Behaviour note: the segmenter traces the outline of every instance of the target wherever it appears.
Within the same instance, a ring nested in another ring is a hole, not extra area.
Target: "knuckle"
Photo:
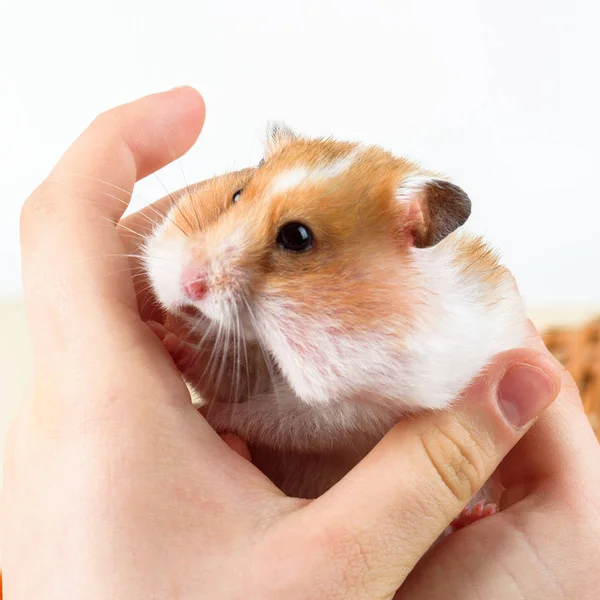
[[[586,402],[582,396],[580,389],[572,374],[567,369],[563,367],[561,374],[561,389],[560,394],[567,406],[575,407],[579,410],[585,410]]]
[[[104,111],[97,114],[92,120],[89,124],[87,129],[93,131],[100,129],[105,129],[107,122],[111,122],[112,119],[110,111]]]
[[[61,195],[64,194],[66,184],[50,176],[36,189],[35,189],[22,205],[20,215],[20,228],[22,234],[26,234],[32,231],[36,231],[43,227],[47,229],[50,222],[55,222],[60,218],[61,212]]]
[[[107,120],[114,119],[114,113],[119,109],[114,107],[109,108],[109,109],[98,112],[89,124],[89,127],[94,127],[99,124],[101,125]]]
[[[284,590],[296,589],[300,581],[306,592],[305,570],[296,569],[299,554],[305,561],[305,567],[311,572],[310,597],[315,599],[340,600],[350,597],[361,597],[367,583],[370,561],[365,545],[359,540],[343,522],[329,523],[325,526],[304,528],[293,535],[294,543],[290,543],[289,530],[270,531],[252,557],[260,564],[276,560],[282,573],[289,573],[291,577],[288,581],[284,576],[277,580],[278,597],[285,595]],[[287,566],[295,565],[292,569]]]
[[[340,584],[340,590],[356,590],[364,587],[371,569],[369,553],[363,542],[347,528],[328,528],[326,534],[321,536],[322,553],[326,558],[327,564],[336,565]]]
[[[121,126],[119,118],[120,113],[119,108],[112,108],[96,115],[89,125],[87,130],[97,136],[102,136],[107,133],[111,135],[116,131],[121,131]]]
[[[484,444],[473,436],[468,428],[457,419],[453,419],[451,423],[440,426],[434,426],[421,433],[420,438],[424,450],[431,465],[439,477],[444,488],[461,504],[466,504],[487,480],[486,467],[489,457]]]
[[[579,396],[580,392],[579,388],[573,376],[567,369],[563,369],[561,373],[561,384],[563,391],[570,395]]]
[[[20,214],[20,222],[21,230],[26,231],[39,223],[43,219],[44,215],[50,212],[49,206],[50,196],[44,192],[44,187],[42,186],[33,192],[25,201],[22,206]]]

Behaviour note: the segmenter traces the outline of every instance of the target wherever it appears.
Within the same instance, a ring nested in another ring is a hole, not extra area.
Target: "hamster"
[[[236,433],[248,442],[255,463],[288,495],[310,498],[320,495],[347,473],[401,417],[421,410],[446,408],[498,352],[521,346],[525,339],[525,313],[510,275],[483,241],[459,230],[471,213],[471,202],[461,187],[381,148],[327,139],[307,139],[278,124],[270,130],[265,155],[259,166],[224,175],[184,191],[167,216],[146,240],[143,263],[155,295],[167,314],[163,337],[188,383],[201,399],[201,411],[217,431]]]

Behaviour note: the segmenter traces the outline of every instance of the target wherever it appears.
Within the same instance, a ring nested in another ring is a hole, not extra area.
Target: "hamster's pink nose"
[[[192,300],[200,300],[208,293],[208,286],[206,273],[197,269],[188,269],[183,273],[181,282],[184,293]]]

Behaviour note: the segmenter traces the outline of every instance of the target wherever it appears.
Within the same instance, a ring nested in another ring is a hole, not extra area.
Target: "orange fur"
[[[397,293],[403,282],[387,280],[386,264],[403,260],[408,278],[410,272],[409,239],[402,220],[402,210],[394,200],[394,190],[399,180],[419,170],[416,166],[377,148],[366,149],[352,169],[330,180],[308,184],[282,194],[269,194],[269,187],[276,175],[299,165],[329,163],[341,158],[354,148],[353,144],[330,141],[306,141],[299,139],[282,148],[259,170],[249,169],[217,178],[186,197],[174,215],[177,225],[186,232],[195,235],[204,232],[195,255],[200,259],[207,248],[217,248],[246,222],[253,223],[248,249],[240,260],[239,268],[256,276],[252,283],[260,291],[275,290],[311,311],[315,306],[347,316],[346,326],[360,328],[371,327],[405,309],[404,317],[409,319],[410,309],[391,301],[391,295]],[[314,250],[300,257],[281,251],[273,244],[279,227],[288,221],[300,221],[311,227],[316,239]],[[243,186],[242,198],[236,206],[230,206],[232,194]]]

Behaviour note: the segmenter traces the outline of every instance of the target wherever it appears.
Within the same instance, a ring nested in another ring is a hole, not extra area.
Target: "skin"
[[[311,502],[285,497],[252,464],[241,440],[222,440],[191,405],[189,395],[168,353],[144,320],[155,316],[143,312],[123,251],[133,248],[129,232],[145,220],[137,217],[118,227],[128,196],[112,186],[131,191],[135,182],[185,152],[194,143],[204,120],[204,104],[195,90],[184,88],[142,99],[99,116],[66,153],[45,182],[27,200],[22,215],[22,254],[26,301],[35,356],[34,385],[9,433],[0,514],[5,600],[16,600],[73,598],[125,598],[368,599],[396,598],[485,597],[537,598],[586,597],[596,580],[591,548],[599,533],[600,464],[597,446],[571,382],[541,346],[498,355],[451,410],[422,415],[398,424],[349,475],[322,497]],[[506,487],[506,513],[467,527],[426,551],[513,447],[500,469]],[[524,439],[534,420],[558,395],[562,377],[563,391]]]

